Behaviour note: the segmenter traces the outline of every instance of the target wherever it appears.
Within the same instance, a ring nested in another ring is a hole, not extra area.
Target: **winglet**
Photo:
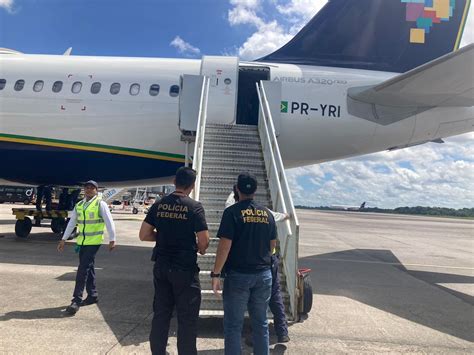
[[[69,47],[64,53],[63,55],[66,56],[70,56],[72,51],[72,47]]]

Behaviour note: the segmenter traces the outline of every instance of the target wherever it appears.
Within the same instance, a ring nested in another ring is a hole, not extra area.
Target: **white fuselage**
[[[170,96],[170,86],[179,85],[182,74],[200,75],[202,60],[65,56],[2,54],[0,58],[0,79],[6,79],[5,87],[0,92],[0,144],[0,155],[13,152],[8,148],[3,152],[5,144],[24,144],[31,140],[33,146],[74,148],[72,141],[82,145],[86,151],[94,151],[95,147],[119,147],[132,152],[158,152],[175,157],[184,155],[184,147],[178,127],[179,111],[179,96]],[[278,64],[251,63],[244,66],[269,67],[270,81],[281,82],[281,101],[287,108],[273,118],[278,129],[280,149],[286,167],[295,167],[413,145],[474,130],[474,108],[439,108],[430,110],[387,126],[381,125],[347,114],[346,92],[350,87],[372,85],[386,80],[398,74],[360,70]],[[113,83],[121,83],[121,91],[113,96],[109,90]],[[14,166],[1,166],[0,179],[17,180],[2,172]],[[55,81],[63,81],[62,91],[54,93],[52,87]],[[91,85],[95,82],[102,83],[98,94],[91,94]],[[151,96],[149,90],[155,83],[161,87],[157,96]],[[140,84],[140,92],[136,95],[130,95],[131,84]],[[42,90],[35,92],[32,87],[39,80],[45,82]],[[74,82],[81,82],[82,88],[78,94],[71,91]],[[25,80],[23,90],[16,91],[14,87],[17,80]],[[144,176],[144,180],[158,181],[165,176]],[[23,177],[17,181],[35,183],[35,179]],[[140,175],[135,175],[129,180],[140,181]],[[30,174],[42,174],[36,167]],[[281,106],[279,101],[270,104]],[[125,182],[121,177],[115,182]]]

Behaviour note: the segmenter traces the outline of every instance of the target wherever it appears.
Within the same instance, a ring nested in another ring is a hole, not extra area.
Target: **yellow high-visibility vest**
[[[83,200],[77,203],[75,207],[77,215],[77,225],[78,231],[77,244],[81,246],[86,245],[101,245],[104,238],[104,234],[105,224],[99,212],[101,199],[96,196],[89,203],[85,209],[84,207],[85,201]]]

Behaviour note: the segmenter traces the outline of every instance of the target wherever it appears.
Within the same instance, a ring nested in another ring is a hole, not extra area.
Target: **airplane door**
[[[204,80],[204,77],[199,75],[186,75],[181,76],[180,85],[181,86],[179,100],[179,127],[182,132],[196,132],[197,128],[197,123],[199,116],[199,107],[201,98],[201,94]]]
[[[236,122],[237,124],[256,125],[258,124],[259,112],[259,101],[256,86],[257,82],[269,80],[270,76],[270,71],[268,67],[256,66],[240,66],[239,71],[238,98],[237,103],[237,115]]]
[[[201,75],[206,76],[210,78],[207,112],[207,122],[231,124],[235,123],[237,95],[238,67],[239,62],[237,57],[207,56],[203,56],[201,64]]]
[[[281,93],[282,89],[281,82],[261,81],[268,101],[273,121],[276,136],[279,136],[281,128],[281,112],[282,108]]]

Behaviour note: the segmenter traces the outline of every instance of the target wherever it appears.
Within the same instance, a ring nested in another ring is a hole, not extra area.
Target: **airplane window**
[[[140,91],[140,85],[136,83],[130,86],[130,94],[134,96],[138,95]]]
[[[71,89],[72,93],[75,93],[76,94],[80,92],[82,88],[82,82],[76,81],[78,82],[74,82]]]
[[[43,89],[44,83],[44,81],[40,80],[39,80],[34,83],[33,89],[35,92],[39,92]]]
[[[113,83],[110,88],[110,93],[113,95],[115,95],[119,93],[120,91],[121,86],[120,83]]]
[[[149,93],[152,96],[156,96],[159,94],[160,86],[158,84],[154,84],[150,86]]]
[[[53,92],[57,93],[61,91],[63,86],[63,82],[61,81],[57,81],[55,82],[54,83],[52,89]]]
[[[17,80],[14,86],[14,90],[16,91],[20,91],[24,88],[25,82],[25,80]]]
[[[172,85],[170,88],[170,93],[169,91],[170,96],[175,97],[179,95],[179,91],[180,89],[178,85]]]
[[[98,94],[100,91],[101,87],[101,83],[99,82],[94,82],[91,86],[91,93],[94,94]]]
[[[0,90],[3,90],[5,87],[6,83],[6,79],[0,79]]]

